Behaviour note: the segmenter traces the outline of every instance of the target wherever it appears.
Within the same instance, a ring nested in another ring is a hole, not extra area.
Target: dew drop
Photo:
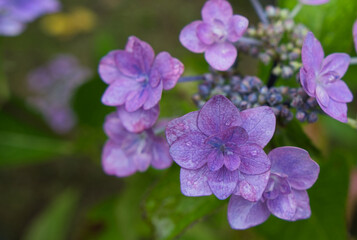
[[[256,154],[258,154],[256,150],[253,150],[251,153],[251,155],[254,157],[258,155]]]
[[[189,141],[187,142],[186,143],[187,146],[191,146],[192,144],[193,143]]]

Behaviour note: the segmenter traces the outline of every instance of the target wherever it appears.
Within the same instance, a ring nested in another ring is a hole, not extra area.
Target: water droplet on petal
[[[257,156],[258,152],[255,150],[254,149],[251,153],[251,154],[253,157]]]
[[[187,142],[186,143],[187,146],[191,146],[192,144],[193,143],[189,141]]]

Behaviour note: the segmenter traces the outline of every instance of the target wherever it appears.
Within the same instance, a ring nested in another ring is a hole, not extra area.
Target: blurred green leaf
[[[53,202],[49,204],[39,216],[32,222],[23,238],[25,240],[64,240],[68,239],[68,231],[72,221],[79,198],[79,194],[76,190],[68,189],[63,192],[55,198]]]
[[[330,156],[328,160],[320,159],[320,175],[315,185],[309,190],[310,202],[312,213],[311,218],[294,222],[288,222],[271,216],[268,221],[255,229],[259,233],[267,239],[282,240],[290,239],[293,240],[304,240],[308,239],[321,240],[326,240],[347,239],[347,235],[345,213],[346,201],[349,179],[349,169],[343,152],[335,152]]]
[[[211,213],[218,208],[227,202],[219,200],[214,196],[202,197],[187,197],[182,194],[180,190],[179,169],[177,166],[173,166],[167,173],[154,187],[148,194],[144,205],[146,216],[154,228],[155,239],[173,239],[179,235],[187,228],[203,217]]]

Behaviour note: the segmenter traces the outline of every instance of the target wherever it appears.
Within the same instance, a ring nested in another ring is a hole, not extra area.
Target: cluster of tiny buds
[[[216,95],[223,95],[232,101],[234,105],[238,107],[241,111],[247,109],[260,106],[270,106],[273,110],[275,114],[282,123],[286,123],[294,119],[294,115],[299,121],[312,123],[317,121],[318,105],[315,99],[308,96],[302,88],[292,88],[284,86],[267,88],[258,77],[248,76],[242,77],[237,75],[225,76],[218,74],[213,74],[209,73],[205,75],[204,81],[199,86],[198,93],[194,94],[193,99],[196,105],[200,108],[212,97]]]
[[[300,69],[301,65],[300,61],[302,44],[305,36],[308,32],[308,30],[304,25],[296,24],[290,16],[289,10],[271,6],[267,6],[266,10],[266,14],[269,20],[269,24],[259,23],[257,27],[250,27],[247,31],[246,36],[257,40],[261,42],[261,44],[252,46],[245,43],[240,43],[238,46],[240,50],[255,57],[258,57],[263,63],[267,65],[273,61],[275,63],[271,72],[275,75],[286,79],[290,78]]]

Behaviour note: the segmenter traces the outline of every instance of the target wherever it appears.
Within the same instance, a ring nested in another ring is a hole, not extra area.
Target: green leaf
[[[179,169],[177,166],[173,166],[167,173],[153,188],[148,194],[144,204],[145,213],[147,218],[154,228],[155,239],[173,239],[179,235],[187,228],[203,217],[209,214],[227,202],[219,200],[214,196],[202,197],[187,197],[182,194],[180,190]]]
[[[52,203],[49,204],[40,215],[36,217],[29,227],[22,240],[64,240],[68,239],[68,230],[72,223],[71,223],[79,198],[79,194],[76,190],[68,189],[63,192],[54,199]]]
[[[301,240],[311,239],[318,240],[324,240],[347,239],[347,235],[345,213],[346,200],[349,180],[349,169],[343,152],[336,152],[327,160],[320,160],[320,174],[318,179],[314,186],[309,190],[310,202],[312,213],[311,218],[294,222],[288,222],[271,216],[268,221],[254,230],[269,239],[280,240],[292,239]]]

